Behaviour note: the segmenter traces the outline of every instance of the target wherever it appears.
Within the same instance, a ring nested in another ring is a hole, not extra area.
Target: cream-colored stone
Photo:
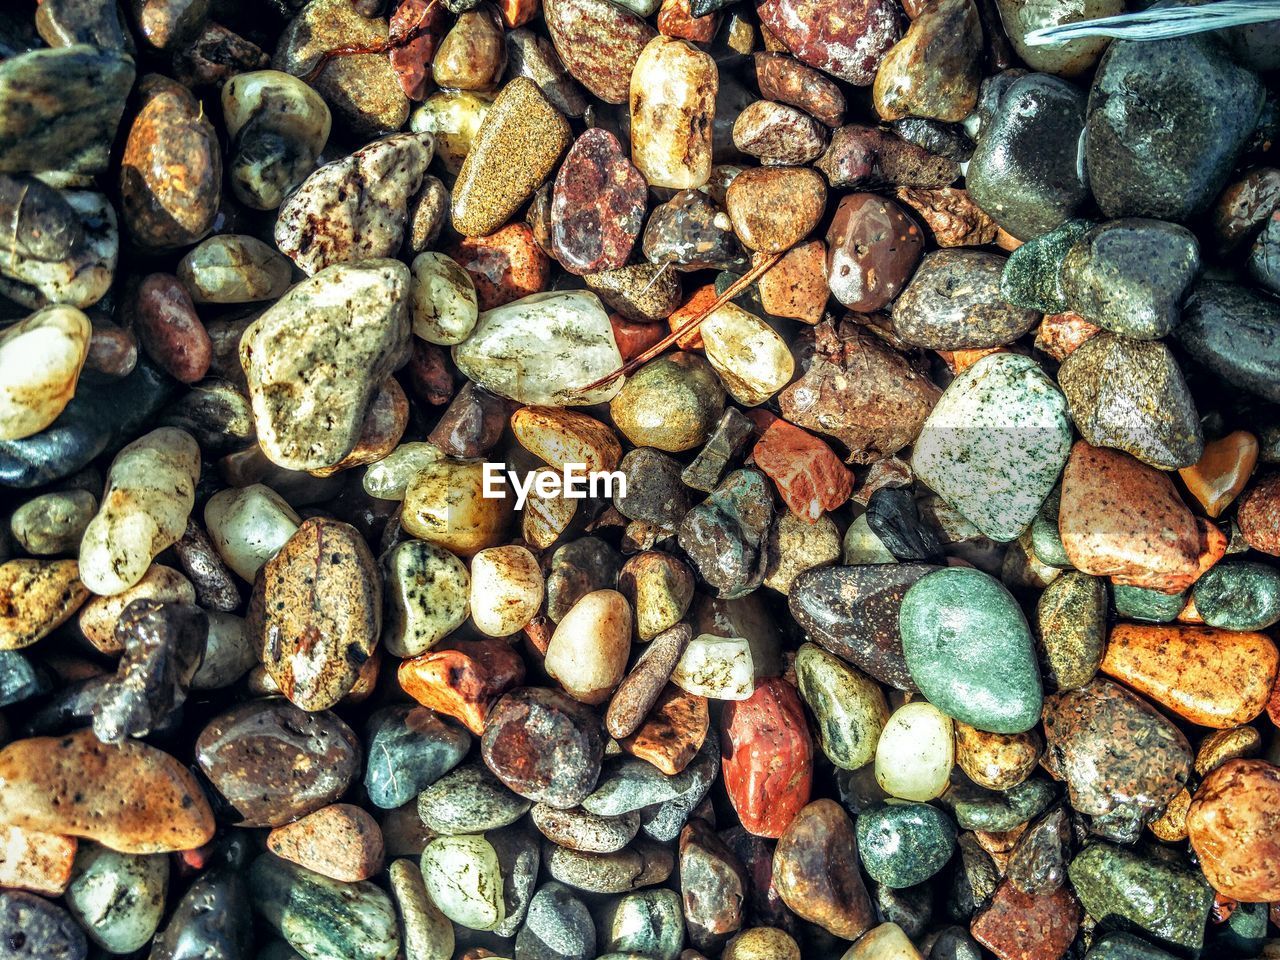
[[[57,305],[47,307],[0,331],[0,440],[22,439],[44,430],[60,415],[74,395],[80,373],[86,359],[92,329],[89,319],[76,307]]]

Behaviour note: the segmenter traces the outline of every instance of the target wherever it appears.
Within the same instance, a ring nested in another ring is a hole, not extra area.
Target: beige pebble
[[[116,656],[124,653],[124,648],[117,638],[115,632],[117,622],[124,609],[135,600],[150,599],[165,603],[196,603],[196,591],[189,579],[177,570],[161,564],[152,564],[138,582],[119,594],[91,598],[81,609],[78,622],[81,632],[100,652],[109,656]]]
[[[546,651],[543,668],[575,699],[593,705],[604,703],[624,676],[631,644],[632,616],[630,605],[621,593],[607,589],[592,592],[578,600],[556,627]]]
[[[955,725],[956,743],[956,761],[968,776],[976,783],[991,790],[1004,791],[1023,782],[1035,768],[1043,752],[1044,745],[1040,736],[1034,729],[1023,733],[1009,735],[985,732],[957,721]]]
[[[406,490],[401,523],[410,534],[464,556],[470,556],[487,547],[496,546],[501,540],[511,517],[511,498],[506,496],[489,498],[484,496],[483,465],[477,462],[464,462],[451,459],[442,459],[429,464],[417,473]]]
[[[289,504],[271,488],[260,483],[241,488],[230,488],[218,491],[206,503],[204,514],[206,527],[216,549],[223,561],[239,576],[251,584],[262,565],[272,558],[297,530],[302,520]]]
[[[527,548],[515,544],[481,550],[473,557],[471,566],[470,605],[472,621],[482,633],[495,637],[504,637],[517,633],[537,614],[545,594],[545,581],[537,560]]]
[[[70,618],[89,596],[89,591],[80,580],[78,563],[74,560],[51,560],[15,559],[0,565],[0,650],[22,649],[36,643]]]
[[[0,440],[17,440],[36,434],[47,427],[60,415],[74,395],[80,373],[87,356],[92,327],[86,315],[72,306],[55,305],[47,307],[0,331]]]
[[[77,848],[77,840],[73,837],[4,825],[0,830],[0,888],[19,889],[55,897],[63,893],[70,881]]]

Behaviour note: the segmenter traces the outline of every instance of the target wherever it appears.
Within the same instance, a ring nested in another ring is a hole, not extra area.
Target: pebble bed
[[[1027,45],[1032,29],[1124,13],[1126,0],[8,0],[0,9],[0,960],[1264,960],[1280,952],[1280,20],[1179,38]],[[572,497],[555,483],[573,469],[611,475],[613,486]]]

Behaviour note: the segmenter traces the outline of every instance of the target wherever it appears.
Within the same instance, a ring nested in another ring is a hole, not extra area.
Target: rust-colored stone
[[[919,226],[893,201],[868,193],[856,193],[844,197],[840,202],[828,231],[827,278],[833,295],[850,310],[866,313],[882,309],[894,300],[906,284],[923,254],[923,239]]]
[[[471,276],[476,288],[479,309],[488,310],[544,290],[549,280],[551,261],[534,240],[533,231],[525,224],[515,222],[488,236],[462,238],[450,250],[450,256]]]
[[[850,0],[846,3],[837,4],[822,0],[764,0],[756,5],[760,22],[800,60],[851,84],[865,86],[872,84],[881,59],[899,38],[898,5],[890,0]]]
[[[568,72],[593,94],[608,103],[621,104],[628,101],[631,75],[641,51],[657,33],[644,19],[606,0],[543,0],[543,14],[554,46]]]
[[[757,83],[762,97],[794,106],[805,111],[828,127],[835,128],[843,124],[846,108],[846,100],[838,85],[822,73],[790,56],[778,53],[755,53],[754,64]]]
[[[1244,488],[1257,462],[1259,451],[1258,438],[1248,431],[1238,430],[1206,444],[1200,460],[1192,466],[1180,469],[1179,474],[1187,488],[1210,517],[1218,517]]]
[[[341,803],[321,808],[292,823],[273,829],[267,838],[268,849],[279,857],[336,880],[347,882],[367,880],[381,870],[383,864],[384,844],[380,828],[372,816],[362,808],[349,804]]]
[[[683,39],[699,43],[706,43],[712,40],[719,22],[719,15],[714,13],[698,17],[693,16],[690,7],[690,0],[663,0],[657,19],[658,31],[665,36]]]
[[[809,523],[816,523],[825,512],[835,510],[850,498],[855,478],[825,442],[784,420],[773,418],[771,422],[763,426],[761,437],[754,446],[752,456],[757,466],[773,480],[791,511]],[[761,421],[753,416],[759,426]]]
[[[637,731],[619,742],[623,750],[649,762],[671,777],[680,773],[695,756],[705,740],[709,727],[709,712],[706,697],[688,693],[669,685],[662,693]]]
[[[568,151],[556,177],[551,208],[551,242],[554,255],[569,272],[580,275],[621,268],[626,263],[644,222],[648,185],[615,136],[607,130],[597,127],[586,130]]]
[[[476,641],[459,640],[443,643],[422,656],[405,660],[400,664],[397,675],[401,687],[417,702],[438,712],[458,719],[477,736],[483,734],[489,710],[498,697],[519,684],[524,679],[524,664],[518,653],[504,639],[488,639]]]
[[[1047,893],[1033,895],[1020,892],[1012,882],[1005,881],[997,889],[990,903],[973,918],[971,932],[975,939],[1002,960],[1058,960],[1065,955],[1075,937],[1082,915],[1080,904],[1070,890],[1064,886]]]
[[[722,767],[726,791],[746,830],[759,836],[780,837],[796,815],[808,802],[811,789],[813,765],[813,745],[801,701],[794,687],[778,677],[759,681],[752,696],[746,700],[726,702],[721,718]]]
[[[1035,347],[1057,360],[1065,360],[1069,355],[1094,336],[1102,332],[1102,328],[1094,325],[1077,314],[1068,312],[1046,315],[1036,333]]]
[[[142,280],[129,304],[130,324],[144,350],[164,370],[182,383],[194,383],[206,375],[212,359],[212,342],[197,314],[192,299],[176,276],[155,272]]]
[[[1214,888],[1226,896],[1248,903],[1280,901],[1280,768],[1259,759],[1233,759],[1219,766],[1206,777],[1193,798],[1187,817],[1188,835],[1206,877]]]
[[[939,187],[935,188],[904,186],[896,190],[896,198],[916,211],[930,231],[939,247],[980,246],[992,243],[997,237],[997,224],[969,196],[965,189],[953,187]]]
[[[762,307],[771,315],[795,319],[814,325],[822,319],[830,294],[826,277],[827,247],[821,240],[814,240],[795,246],[760,278],[757,284]],[[753,261],[758,262],[761,254],[754,254]]]
[[[391,66],[406,97],[414,101],[424,100],[432,88],[431,65],[437,48],[446,29],[447,17],[444,4],[430,0],[400,0],[390,20],[390,36],[403,36],[411,29],[421,26],[421,32],[410,42],[393,46],[388,55]]]
[[[0,827],[0,887],[25,890],[50,896],[60,896],[69,884],[78,844],[74,837],[25,829],[14,826]]]
[[[1263,553],[1280,557],[1280,473],[1274,473],[1261,479],[1241,500],[1237,513],[1237,520],[1242,536],[1250,547]]]
[[[668,331],[662,323],[645,323],[633,321],[614,313],[609,315],[611,325],[623,362],[629,361],[662,340]]]

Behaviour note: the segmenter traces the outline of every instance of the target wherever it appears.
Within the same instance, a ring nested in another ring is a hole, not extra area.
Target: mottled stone
[[[828,149],[814,165],[835,189],[873,189],[884,186],[923,188],[939,188],[948,186],[960,177],[960,163],[943,156],[937,155],[886,130],[872,126],[850,124],[833,131]]]
[[[817,324],[822,318],[831,294],[826,277],[827,248],[823,241],[813,240],[798,245],[790,250],[758,280],[757,285],[762,307],[772,316],[796,319],[809,324]],[[764,255],[757,253],[753,255],[753,264],[760,261]]]
[[[732,472],[703,503],[688,512],[680,524],[678,540],[702,578],[725,600],[747,595],[762,583],[767,562],[766,539],[773,517],[773,503],[763,474],[754,470],[745,469]]]
[[[767,164],[805,164],[817,158],[826,146],[825,132],[818,122],[800,109],[770,100],[758,100],[749,104],[738,114],[733,126],[733,141],[738,150]]]
[[[784,420],[771,419],[750,453],[757,466],[773,480],[791,512],[810,523],[816,522],[825,512],[837,509],[849,498],[853,487],[853,477],[826,443]]]
[[[540,803],[532,806],[530,818],[535,827],[549,840],[558,845],[583,852],[612,853],[622,849],[633,840],[639,830],[640,812],[635,811],[614,815],[595,814],[579,808],[564,810]]]
[[[858,852],[863,868],[873,880],[894,889],[906,888],[926,881],[944,867],[955,849],[956,835],[954,824],[944,812],[929,804],[908,802],[889,804],[863,813],[858,817],[856,828]]]
[[[734,178],[726,193],[725,206],[739,240],[750,250],[771,253],[784,252],[809,234],[817,224],[825,210],[827,193],[821,178],[810,168],[778,166],[747,169]]]
[[[674,866],[674,858],[670,850],[639,837],[632,845],[616,853],[602,854],[583,853],[550,844],[544,845],[544,857],[548,873],[555,879],[569,886],[589,893],[610,894],[624,893],[663,882],[670,876]]]
[[[640,15],[604,0],[549,0],[542,5],[549,34],[566,69],[592,94],[607,103],[622,104],[628,101],[630,77],[643,50],[657,32],[643,19],[652,9]]]
[[[837,128],[843,123],[847,101],[838,86],[821,72],[785,54],[770,52],[754,54],[754,67],[757,84],[763,97],[799,108],[830,128]]]
[[[75,560],[51,560],[15,559],[0,565],[0,646],[0,650],[15,650],[27,647],[42,639],[70,618],[89,597],[89,589],[80,581],[79,566]]]
[[[6,947],[7,960],[85,960],[89,951],[84,933],[70,914],[59,905],[28,892],[7,890],[0,893],[0,934]]]
[[[641,228],[646,206],[646,181],[624,153],[621,145],[613,133],[593,127],[580,136],[569,150],[557,174],[551,209],[552,226],[551,235],[553,253],[565,268],[576,275],[624,267]]]
[[[841,807],[832,800],[822,799],[808,805],[798,812],[778,842],[773,859],[773,880],[784,902],[798,915],[843,939],[856,939],[874,924],[874,912],[859,870],[859,860],[853,823]]]
[[[910,116],[957,122],[968,116],[977,101],[979,84],[981,78],[982,32],[977,5],[971,0],[940,0],[924,7],[912,21],[904,36],[880,61],[873,87],[874,106],[882,119],[895,120]]]
[[[740,267],[743,255],[727,214],[702,190],[682,190],[666,202],[654,207],[645,226],[642,246],[645,257],[654,264],[671,264],[680,270],[722,269]]]
[[[597,931],[587,906],[567,887],[554,881],[545,884],[533,895],[525,921],[517,934],[514,948],[516,960],[586,960],[597,955]]]
[[[1076,571],[1068,571],[1047,587],[1036,605],[1036,619],[1040,646],[1044,653],[1045,679],[1060,690],[1082,687],[1093,678],[1101,661],[1106,642],[1107,590],[1104,580]],[[1120,590],[1129,588],[1116,588],[1117,609],[1120,604]]]
[[[328,712],[307,713],[282,698],[246,702],[212,719],[196,740],[196,762],[226,805],[228,818],[249,827],[279,826],[331,803],[344,793],[358,775],[361,745],[347,724]]]
[[[494,705],[485,728],[482,743],[484,761],[512,791],[531,800],[562,808],[576,806],[595,788],[604,748],[603,735],[598,720],[590,711],[558,692],[540,688],[523,688],[505,696]]]
[[[1094,831],[1110,838],[1126,842],[1136,839],[1144,823],[1153,820],[1186,783],[1191,771],[1191,749],[1182,733],[1145,701],[1117,684],[1099,678],[1076,690],[1063,692],[1047,698],[1044,717],[1046,741],[1045,768],[1066,781],[1073,809],[1094,818]]]
[[[159,932],[153,942],[150,960],[239,960],[248,956],[253,933],[253,918],[247,885],[241,874],[226,866],[219,866],[205,872],[192,883],[178,901],[165,928]]]
[[[396,705],[376,712],[370,720],[363,782],[371,803],[382,809],[393,809],[411,801],[422,791],[437,781],[465,757],[472,739],[463,731],[443,721],[432,711],[424,708]]]
[[[768,678],[759,682],[750,698],[727,704],[722,714],[722,765],[726,789],[744,827],[754,835],[780,837],[800,810],[809,801],[813,763],[813,747],[800,699],[794,687],[779,678]]]
[[[487,639],[478,641],[460,640],[446,642],[424,655],[403,661],[398,669],[397,678],[402,688],[419,703],[445,715],[457,718],[478,737],[484,732],[486,719],[497,698],[524,679],[523,661],[505,640]]]
[[[401,859],[393,862],[388,869],[390,890],[400,918],[405,960],[448,960],[452,956],[455,944],[454,930],[450,922],[432,900],[424,882],[421,870],[412,860]]]
[[[422,855],[421,871],[430,898],[448,919],[461,927],[478,930],[491,930],[506,919],[505,886],[497,851],[485,836],[475,835],[438,837],[430,841]]]
[[[643,954],[658,960],[677,960],[685,937],[685,928],[680,895],[671,890],[661,889],[624,895],[606,908],[601,919],[602,948],[610,952]]]
[[[1019,890],[1007,880],[998,887],[992,900],[972,921],[971,930],[975,939],[1002,960],[1053,960],[1065,956],[1075,937],[1082,915],[1080,904],[1065,887],[1044,895],[1029,895]]]
[[[508,76],[524,76],[534,81],[547,99],[563,114],[569,117],[581,117],[587,109],[587,101],[584,90],[568,73],[550,41],[527,27],[519,27],[505,33]],[[529,4],[533,12],[537,12],[537,5]]]
[[[233,304],[273,300],[283,295],[291,284],[292,275],[288,261],[270,246],[250,235],[222,234],[209,238],[187,253],[178,264],[177,275],[195,303]]]
[[[893,4],[879,0],[859,0],[848,9],[838,10],[817,0],[764,0],[757,10],[762,25],[801,61],[854,85],[869,86],[872,82],[881,59],[900,36],[897,10]]]
[[[1237,520],[1243,538],[1254,549],[1269,555],[1280,556],[1280,474],[1271,474],[1260,479],[1243,497],[1237,511]]]
[[[923,249],[923,239],[918,225],[894,202],[869,193],[856,193],[845,196],[840,202],[826,236],[828,247],[826,271],[832,294],[850,310],[869,313],[883,308],[895,299],[906,283],[919,260]]]
[[[1001,256],[983,251],[960,249],[935,251],[925,256],[913,278],[895,304],[892,315],[894,332],[908,343],[937,350],[955,350],[999,346],[1011,342],[1032,328],[1039,317],[1036,312],[1007,303],[1001,296],[1000,281],[1005,261]]]
[[[1210,773],[1195,794],[1187,814],[1188,834],[1206,877],[1222,896],[1251,903],[1271,901],[1280,887],[1280,876],[1276,869],[1276,846],[1279,840],[1275,798],[1280,787],[1280,770],[1263,760],[1231,759]]]
[[[695,947],[712,952],[723,944],[727,938],[741,928],[745,919],[744,902],[748,885],[748,879],[738,859],[704,819],[695,818],[680,832],[679,865],[684,917],[690,939]]]
[[[684,40],[659,35],[648,41],[636,61],[629,80],[629,97],[632,158],[643,177],[652,186],[686,189],[704,186],[710,176],[712,157],[712,123],[718,86],[718,71],[712,57]]]

